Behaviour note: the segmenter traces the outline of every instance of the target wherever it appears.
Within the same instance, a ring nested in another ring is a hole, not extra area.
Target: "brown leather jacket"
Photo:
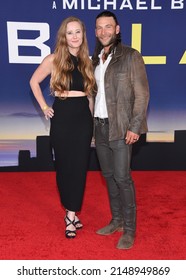
[[[141,54],[136,50],[119,43],[108,66],[105,73],[105,91],[109,122],[109,141],[124,139],[126,134],[127,130],[129,130],[139,135],[147,132],[147,124],[146,117],[147,109],[149,98],[149,89],[147,77],[144,63]]]

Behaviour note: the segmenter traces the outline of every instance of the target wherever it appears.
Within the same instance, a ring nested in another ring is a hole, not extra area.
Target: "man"
[[[130,164],[131,159],[132,145],[137,142],[141,134],[147,132],[146,114],[149,98],[149,88],[144,63],[141,54],[136,50],[122,44],[121,39],[120,27],[116,17],[112,12],[104,11],[96,17],[96,33],[97,41],[94,53],[92,57],[97,85],[97,95],[96,95],[94,116],[95,122],[95,139],[96,149],[102,173],[107,183],[112,218],[110,223],[97,231],[97,234],[104,235],[108,235],[118,231],[123,231],[122,235],[119,240],[117,246],[118,249],[128,249],[133,246],[136,229],[136,207],[135,188],[131,177]]]

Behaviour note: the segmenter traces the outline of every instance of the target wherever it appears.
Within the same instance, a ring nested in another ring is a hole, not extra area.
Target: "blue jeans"
[[[109,141],[109,123],[101,123],[95,119],[95,141],[97,154],[102,172],[107,184],[110,205],[112,216],[112,220],[123,221],[124,229],[125,233],[128,232],[132,234],[135,233],[136,227],[136,206],[135,189],[133,181],[131,175],[130,164],[131,160],[132,146],[125,143],[124,139],[115,141]]]

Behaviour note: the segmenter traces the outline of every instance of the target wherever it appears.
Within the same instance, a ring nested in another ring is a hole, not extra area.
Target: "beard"
[[[104,47],[108,47],[112,45],[116,42],[116,36],[118,35],[115,34],[111,36],[109,41],[104,43],[103,41],[102,43],[102,39],[101,41],[98,37],[98,39],[102,45]]]

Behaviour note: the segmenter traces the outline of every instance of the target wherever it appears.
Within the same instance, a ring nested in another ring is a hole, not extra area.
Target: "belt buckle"
[[[99,121],[102,126],[105,125],[105,119],[99,118]]]
[[[95,124],[99,124],[103,126],[106,124],[106,119],[97,117],[95,117]]]

